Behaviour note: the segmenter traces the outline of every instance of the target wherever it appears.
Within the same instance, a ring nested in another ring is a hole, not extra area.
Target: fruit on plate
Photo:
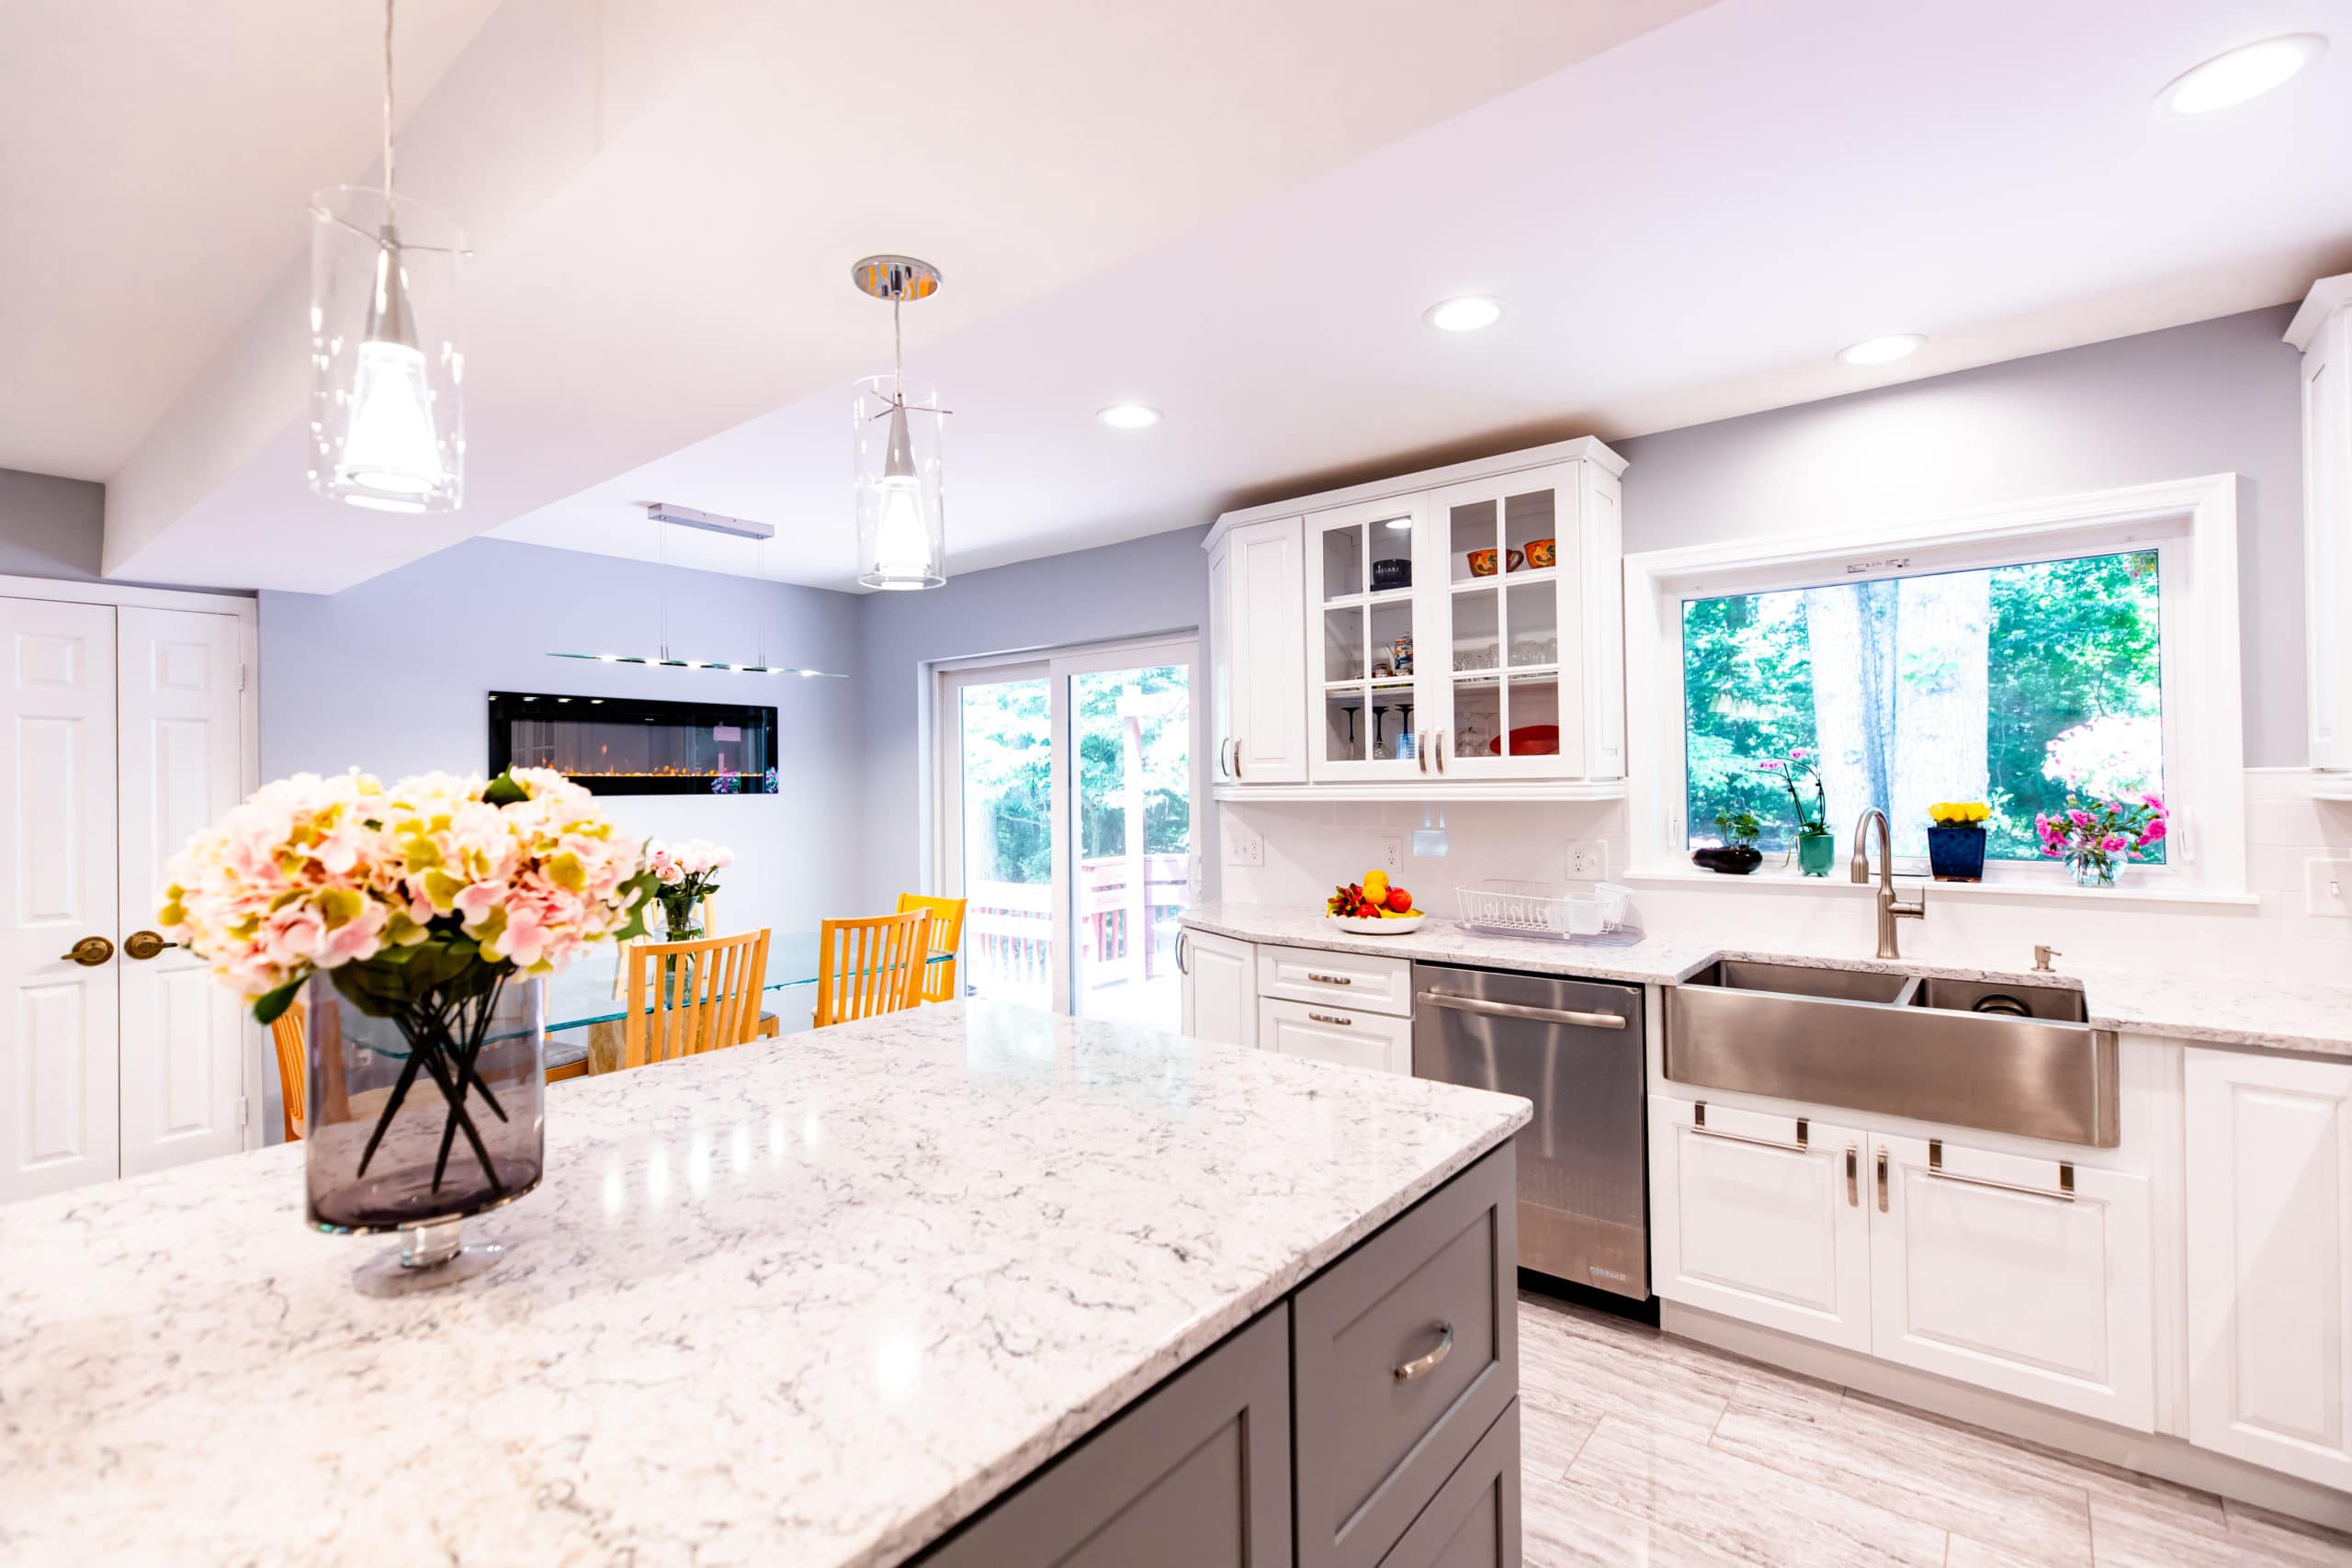
[[[1424,912],[1414,908],[1409,891],[1389,882],[1384,872],[1373,871],[1360,884],[1338,885],[1333,895],[1327,900],[1327,913],[1336,918],[1359,919],[1402,919],[1420,915]]]

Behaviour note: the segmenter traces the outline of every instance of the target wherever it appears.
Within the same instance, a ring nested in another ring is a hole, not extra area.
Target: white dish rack
[[[1461,923],[1475,930],[1506,935],[1545,937],[1564,940],[1607,935],[1627,928],[1631,916],[1631,889],[1605,882],[1591,884],[1589,892],[1545,883],[1492,879],[1456,888]]]

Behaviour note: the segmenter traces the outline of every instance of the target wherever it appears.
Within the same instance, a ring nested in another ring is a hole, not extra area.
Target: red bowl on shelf
[[[1557,755],[1559,748],[1559,730],[1557,725],[1532,725],[1515,728],[1510,732],[1510,753],[1516,756]],[[1503,739],[1498,737],[1488,744],[1489,754],[1502,755]]]

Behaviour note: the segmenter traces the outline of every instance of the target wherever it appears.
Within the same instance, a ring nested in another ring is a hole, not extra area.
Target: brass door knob
[[[115,951],[113,942],[102,936],[89,936],[78,941],[71,950],[59,956],[85,966],[95,966],[104,964],[111,958]]]
[[[164,940],[159,933],[151,930],[142,930],[134,932],[125,939],[122,949],[130,959],[143,961],[153,959],[164,951],[180,944]]]

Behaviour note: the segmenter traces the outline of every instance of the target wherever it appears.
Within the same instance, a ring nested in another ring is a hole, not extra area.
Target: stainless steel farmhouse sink
[[[1665,1076],[1676,1082],[2101,1147],[2115,1146],[2120,1137],[2116,1035],[2088,1027],[2081,992],[2058,987],[1959,980],[1724,959],[1666,993]]]

